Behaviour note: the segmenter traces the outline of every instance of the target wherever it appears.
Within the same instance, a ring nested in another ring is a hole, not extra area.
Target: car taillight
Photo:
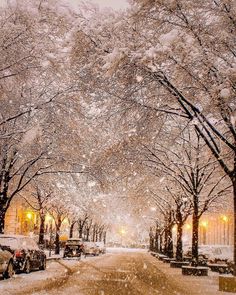
[[[15,256],[16,258],[20,258],[24,256],[24,252],[21,250],[16,250],[15,252]]]

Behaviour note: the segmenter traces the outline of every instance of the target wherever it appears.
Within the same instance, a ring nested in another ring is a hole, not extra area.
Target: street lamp
[[[223,223],[223,236],[224,244],[228,245],[229,243],[229,237],[228,239],[229,235],[229,226],[228,228],[229,224],[228,221],[229,221],[228,217],[226,215],[222,215],[222,218],[221,216]],[[227,234],[226,233],[226,224],[227,226]],[[227,236],[226,238],[226,234]]]
[[[33,213],[29,212],[26,214],[26,217],[30,220],[31,220],[33,215],[31,214]]]
[[[187,230],[191,229],[191,225],[190,224],[186,224],[186,229],[189,229]]]

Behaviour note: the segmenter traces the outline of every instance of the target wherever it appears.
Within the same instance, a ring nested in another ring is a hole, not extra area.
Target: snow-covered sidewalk
[[[228,295],[233,293],[231,293],[219,291],[219,274],[214,272],[209,271],[207,276],[183,276],[182,274],[182,270],[177,268],[171,268],[169,263],[164,263],[153,257],[153,263],[159,268],[157,269],[161,270],[168,278],[169,276],[175,285],[180,287],[185,290],[189,290],[189,291],[191,295],[191,291],[195,293],[193,294],[210,295]]]
[[[49,250],[44,250],[45,255],[46,253],[47,260],[52,260],[61,259],[63,256],[63,250],[60,250],[60,254],[59,255],[55,254],[54,255],[54,250],[51,251],[51,254]]]
[[[60,260],[56,261],[48,261],[46,271],[33,271],[29,274],[20,273],[22,274],[16,274],[13,278],[6,280],[0,280],[0,294],[9,295],[22,294],[27,293],[32,289],[36,291],[40,290],[45,289],[53,284],[59,284],[65,281],[69,273],[77,270],[79,263],[77,260]]]

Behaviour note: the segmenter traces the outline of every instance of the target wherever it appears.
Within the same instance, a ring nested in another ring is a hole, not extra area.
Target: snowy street
[[[164,295],[177,294],[181,295],[194,294],[203,294],[207,295],[226,294],[226,293],[217,291],[218,286],[217,281],[218,275],[201,278],[191,277],[186,278],[181,275],[181,271],[177,269],[172,269],[166,264],[162,263],[145,251],[125,250],[118,249],[115,251],[110,251],[106,255],[97,257],[89,257],[80,261],[72,260],[61,260],[49,262],[46,272],[38,271],[33,272],[28,275],[23,274],[19,275],[12,279],[4,281],[0,281],[0,293],[6,295],[19,295],[23,294],[46,295],[50,294],[53,295],[73,294],[84,295],[113,295],[117,294],[122,295],[136,295],[143,294],[147,295],[160,294]]]
[[[225,295],[236,294],[236,0],[118,0],[0,0],[0,295]]]

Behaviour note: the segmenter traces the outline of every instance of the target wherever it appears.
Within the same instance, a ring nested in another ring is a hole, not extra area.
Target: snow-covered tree
[[[147,112],[175,114],[191,121],[217,161],[231,181],[234,192],[234,202],[236,205],[236,184],[235,109],[235,7],[233,1],[205,1],[191,2],[184,0],[168,1],[133,1],[130,13],[127,17],[123,15],[109,15],[105,24],[97,18],[82,30],[91,50],[86,52],[87,58],[91,58],[90,76],[96,77],[93,81],[93,85],[106,101],[111,101],[120,109],[141,108]],[[235,229],[235,239],[234,256],[236,266],[236,226]]]

